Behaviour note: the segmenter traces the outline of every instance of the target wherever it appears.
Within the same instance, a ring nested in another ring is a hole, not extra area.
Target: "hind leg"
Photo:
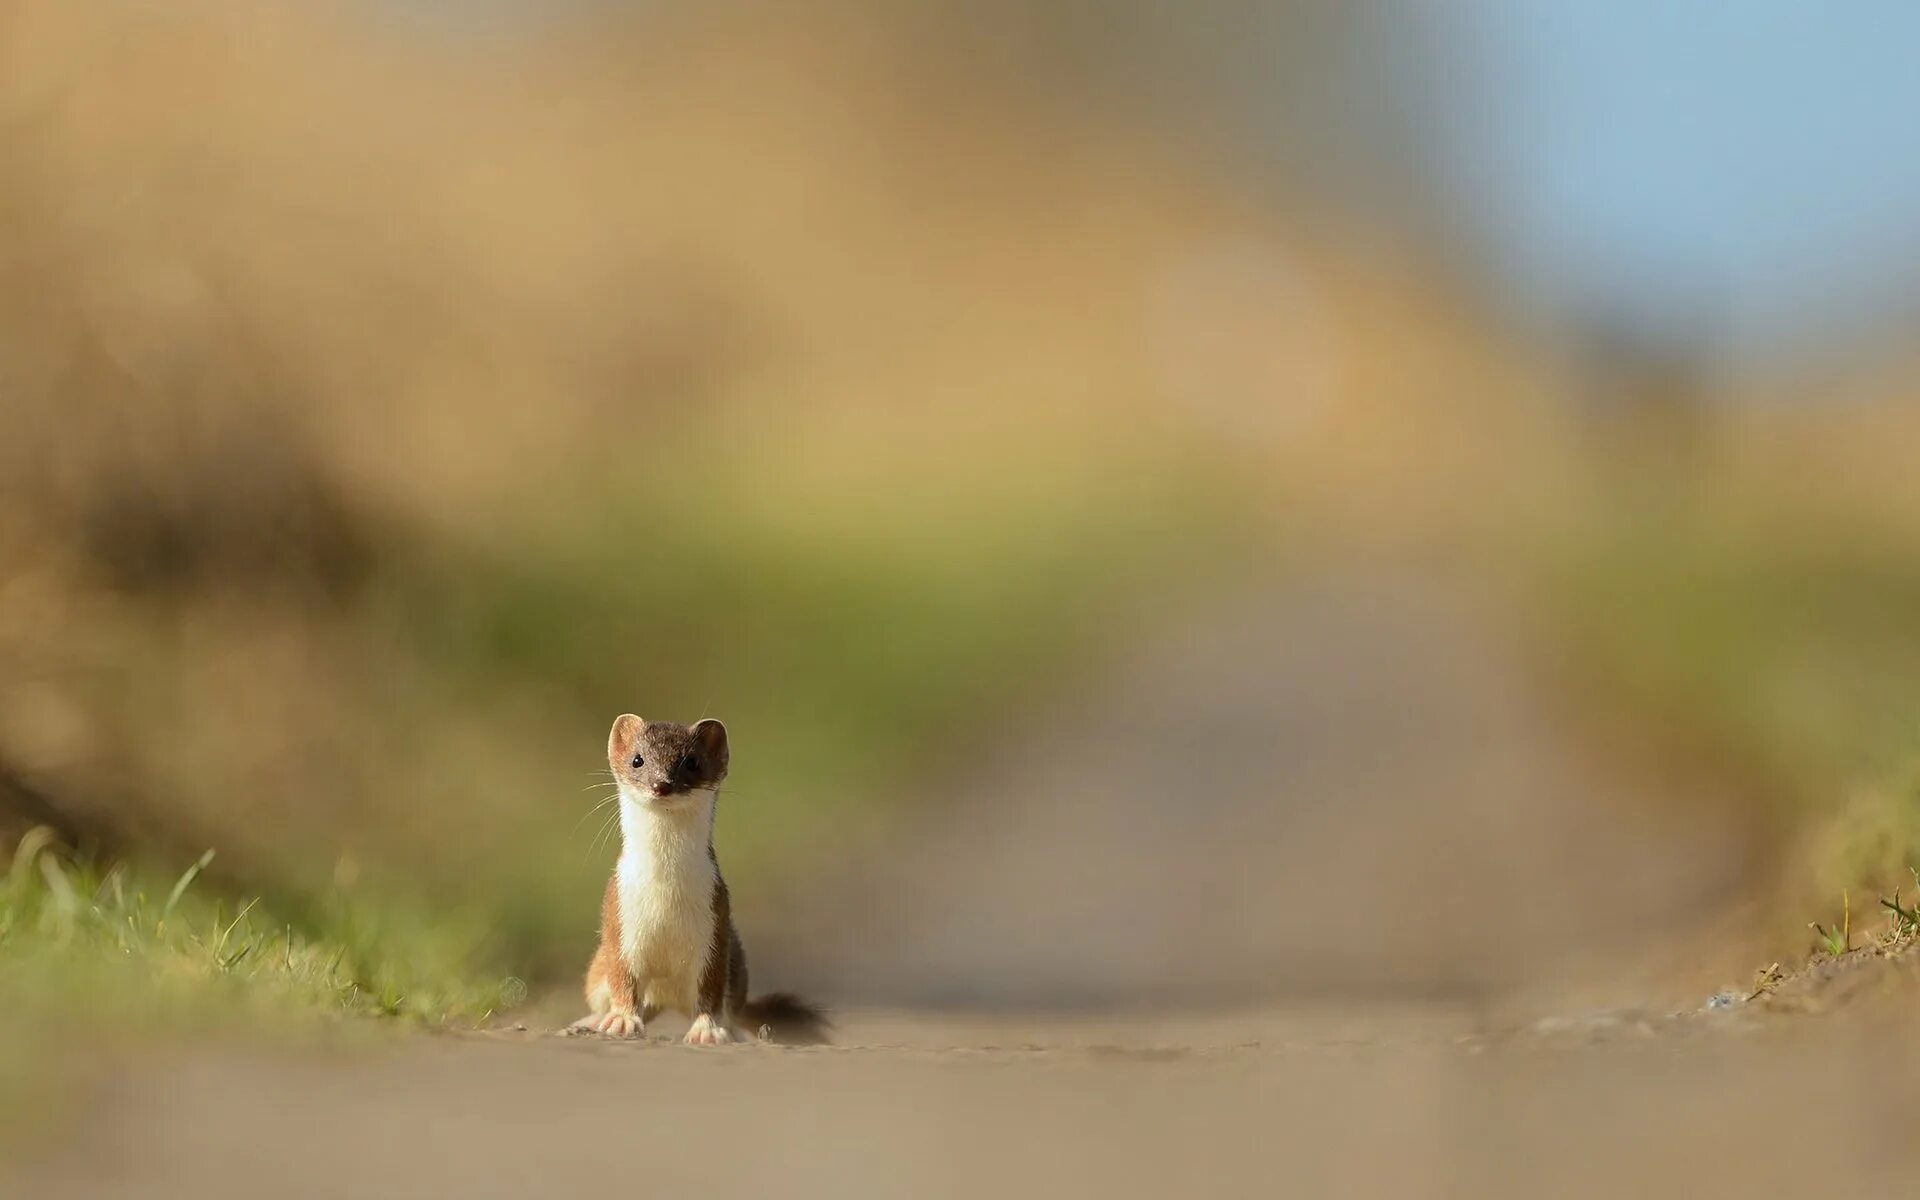
[[[744,1015],[748,1000],[748,970],[742,942],[736,931],[730,938],[728,978],[724,1008],[729,1025],[739,1029],[749,1039],[759,1036],[759,1030],[743,1027]]]

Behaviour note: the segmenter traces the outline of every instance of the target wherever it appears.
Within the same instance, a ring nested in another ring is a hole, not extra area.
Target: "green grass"
[[[1902,904],[1900,890],[1896,889],[1891,897],[1882,897],[1880,902],[1883,909],[1887,912],[1890,925],[1889,936],[1891,940],[1904,941],[1920,936],[1920,902]],[[1916,884],[1920,884],[1920,869],[1914,872]]]
[[[1882,955],[1892,955],[1907,950],[1920,936],[1920,905],[1902,902],[1902,890],[1896,888],[1891,896],[1881,896],[1878,906],[1885,916],[1886,924],[1877,934],[1870,935],[1860,947]],[[1816,934],[1809,961],[1817,962],[1822,957],[1839,958],[1857,949],[1853,933],[1850,894],[1843,890],[1840,922],[1831,929],[1819,922],[1809,922],[1809,928]],[[1786,975],[1776,965],[1761,975],[1764,986],[1771,987]],[[1920,869],[1909,869],[1914,883],[1920,884]]]
[[[1809,924],[1816,936],[1816,948],[1832,957],[1839,957],[1853,950],[1850,892],[1843,890],[1842,899],[1842,920],[1831,931],[1817,921]]]
[[[375,924],[349,904],[339,904],[316,925],[310,913],[292,917],[253,897],[237,902],[207,891],[198,878],[213,857],[211,850],[172,881],[144,876],[122,864],[102,868],[66,858],[42,830],[33,830],[16,847],[0,898],[0,986],[18,1013],[38,1011],[43,1017],[155,1028],[183,1028],[218,1022],[289,1025],[348,1016],[377,1016],[430,1025],[477,1020],[525,995],[518,980],[479,976],[446,950],[447,939],[396,937],[392,923]]]

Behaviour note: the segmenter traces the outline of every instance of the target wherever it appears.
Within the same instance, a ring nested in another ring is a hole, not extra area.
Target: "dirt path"
[[[1420,1197],[1690,1195],[1793,1189],[1824,1195],[1912,1180],[1920,1040],[1906,1007],[1862,1003],[1844,1020],[1784,1022],[1715,1015],[1652,1027],[1623,1014],[1571,1015],[1508,1038],[1514,994],[1585,997],[1580,964],[1621,955],[1733,887],[1745,848],[1727,831],[1654,822],[1659,804],[1621,802],[1647,783],[1567,740],[1468,592],[1390,573],[1343,571],[1218,602],[1144,640],[1078,703],[1020,723],[985,747],[934,821],[800,894],[741,902],[760,980],[803,986],[841,1004],[839,1044],[819,1049],[618,1044],[543,1036],[573,1013],[568,998],[527,1018],[532,1031],[418,1040],[388,1052],[324,1058],[206,1051],[136,1064],[103,1080],[66,1136],[47,1142],[6,1196],[521,1196],[619,1191],[740,1195],[1299,1195]],[[1656,1008],[1655,984],[1611,968],[1604,977]]]
[[[1766,1031],[1487,1049],[1455,1042],[1464,1025],[1443,1011],[1371,1009],[1339,1013],[1245,1013],[1148,1022],[854,1014],[837,1049],[697,1049],[542,1038],[435,1038],[389,1055],[312,1059],[201,1053],[145,1066],[100,1089],[73,1138],[11,1181],[9,1197],[515,1197],[607,1194],[741,1196],[1117,1196],[1560,1197],[1907,1194],[1919,1163],[1911,1124],[1920,1092],[1920,1041],[1828,1022],[1812,1037]]]
[[[1650,942],[1670,942],[1691,917],[1717,913],[1738,890],[1749,852],[1744,831],[1715,824],[1693,799],[1662,803],[1662,781],[1569,736],[1468,582],[1351,565],[1217,599],[1137,643],[1073,704],[1021,717],[970,760],[928,824],[841,875],[842,887],[812,883],[771,910],[744,900],[746,929],[775,932],[755,938],[757,970],[826,994],[908,1005],[1079,1008],[1332,996],[1490,1001],[1546,979],[1573,984],[1572,964],[1598,952],[1628,989],[1609,1003],[1668,981],[1634,977],[1630,969]]]

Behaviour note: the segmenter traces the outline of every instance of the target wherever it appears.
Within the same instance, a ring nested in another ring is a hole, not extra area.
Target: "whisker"
[[[619,798],[617,792],[606,797],[580,817],[570,831],[569,836],[577,832],[581,825],[588,819],[596,814]]]
[[[583,857],[583,862],[591,858],[610,831],[618,826],[619,813],[617,809],[603,823],[599,831]]]

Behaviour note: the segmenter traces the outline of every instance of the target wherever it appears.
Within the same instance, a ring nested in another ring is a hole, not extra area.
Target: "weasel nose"
[[[672,790],[672,786],[670,782],[666,781],[662,781],[651,784],[651,790],[656,797],[663,797],[669,794]]]

